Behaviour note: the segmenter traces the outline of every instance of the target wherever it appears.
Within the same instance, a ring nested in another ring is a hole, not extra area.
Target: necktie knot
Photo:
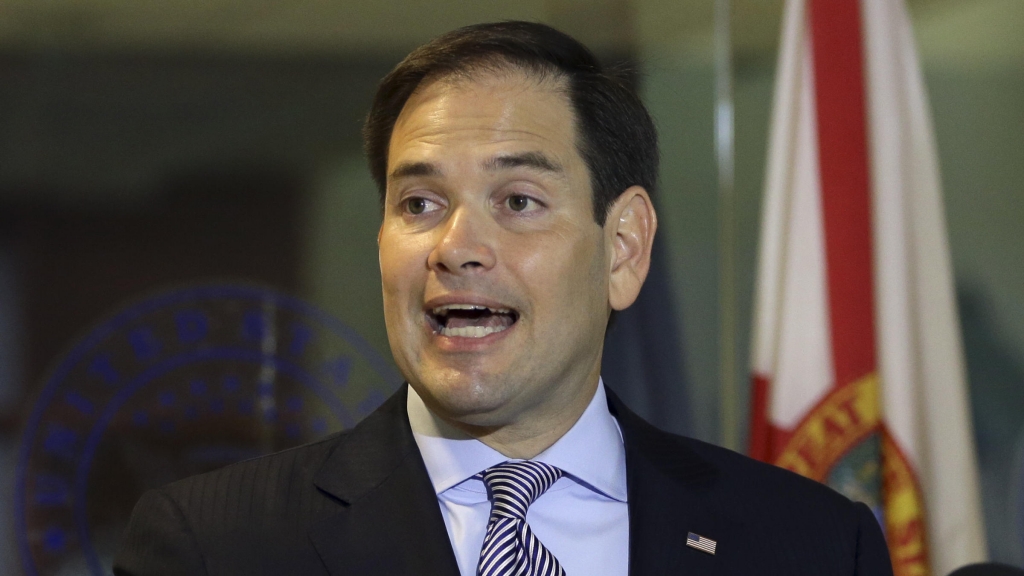
[[[525,519],[528,507],[564,474],[559,468],[535,461],[506,462],[488,469],[479,474],[487,486],[492,499],[491,514],[479,561],[477,575],[482,576],[565,576],[565,572],[556,558],[537,538]]]
[[[528,507],[564,474],[559,468],[541,462],[531,461],[509,461],[484,470],[481,475],[493,499],[492,518],[499,517],[525,519]]]

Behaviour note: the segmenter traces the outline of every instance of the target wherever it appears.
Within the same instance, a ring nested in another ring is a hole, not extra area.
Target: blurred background
[[[733,0],[729,24],[735,121],[735,243],[723,243],[715,146],[715,12],[711,0],[340,1],[172,0],[156,3],[122,0],[0,0],[0,574],[103,574],[133,501],[143,489],[231,460],[293,444],[350,424],[398,386],[383,325],[375,237],[379,221],[376,193],[362,157],[360,129],[377,81],[411,49],[438,34],[469,23],[506,19],[545,21],[579,38],[607,61],[629,62],[661,132],[662,158],[658,268],[644,295],[658,337],[662,390],[630,390],[607,375],[636,372],[641,352],[623,345],[605,375],[637,409],[665,427],[739,450],[746,445],[750,317],[770,109],[783,6],[782,0]],[[985,519],[992,559],[1024,566],[1024,33],[1024,3],[1019,0],[912,0],[908,1],[934,115],[982,481]],[[721,261],[735,268],[734,324],[722,325]],[[244,350],[289,349],[293,360],[270,366]],[[135,384],[127,397],[102,387],[119,379]],[[722,354],[723,335],[735,342],[735,353]]]

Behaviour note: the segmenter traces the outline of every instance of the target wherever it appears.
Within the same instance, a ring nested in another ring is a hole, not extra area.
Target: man
[[[137,506],[114,571],[119,574],[567,574],[571,575],[708,574],[892,574],[879,524],[868,510],[819,484],[713,446],[658,431],[637,417],[604,388],[599,371],[608,316],[633,304],[646,277],[657,221],[651,198],[658,169],[654,125],[634,92],[612,76],[576,41],[544,25],[510,22],[460,28],[416,50],[382,81],[365,132],[371,169],[382,194],[383,220],[378,237],[386,324],[393,355],[408,384],[357,427],[308,446],[234,465],[147,493]]]

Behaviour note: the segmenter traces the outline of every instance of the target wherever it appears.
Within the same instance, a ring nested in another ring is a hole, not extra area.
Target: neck
[[[429,398],[420,396],[424,403],[432,414],[449,426],[487,445],[510,459],[531,459],[549,448],[570,430],[583,414],[595,395],[599,380],[599,372],[595,371],[593,375],[571,390],[559,390],[560,394],[547,398],[543,404],[500,425],[482,425],[469,423],[446,414],[432,403]]]
[[[592,382],[567,402],[558,408],[547,410],[545,414],[536,414],[528,420],[498,427],[475,426],[455,421],[449,422],[455,427],[470,435],[509,458],[516,459],[532,459],[550,447],[569,431],[582,415],[593,398],[599,381],[595,378]]]

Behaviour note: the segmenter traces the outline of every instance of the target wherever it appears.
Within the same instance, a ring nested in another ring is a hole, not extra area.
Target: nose
[[[453,212],[441,230],[439,239],[428,257],[428,266],[435,271],[459,275],[467,274],[489,270],[496,264],[496,257],[491,240],[492,236],[487,233],[486,217],[472,212],[468,207],[463,206]]]

